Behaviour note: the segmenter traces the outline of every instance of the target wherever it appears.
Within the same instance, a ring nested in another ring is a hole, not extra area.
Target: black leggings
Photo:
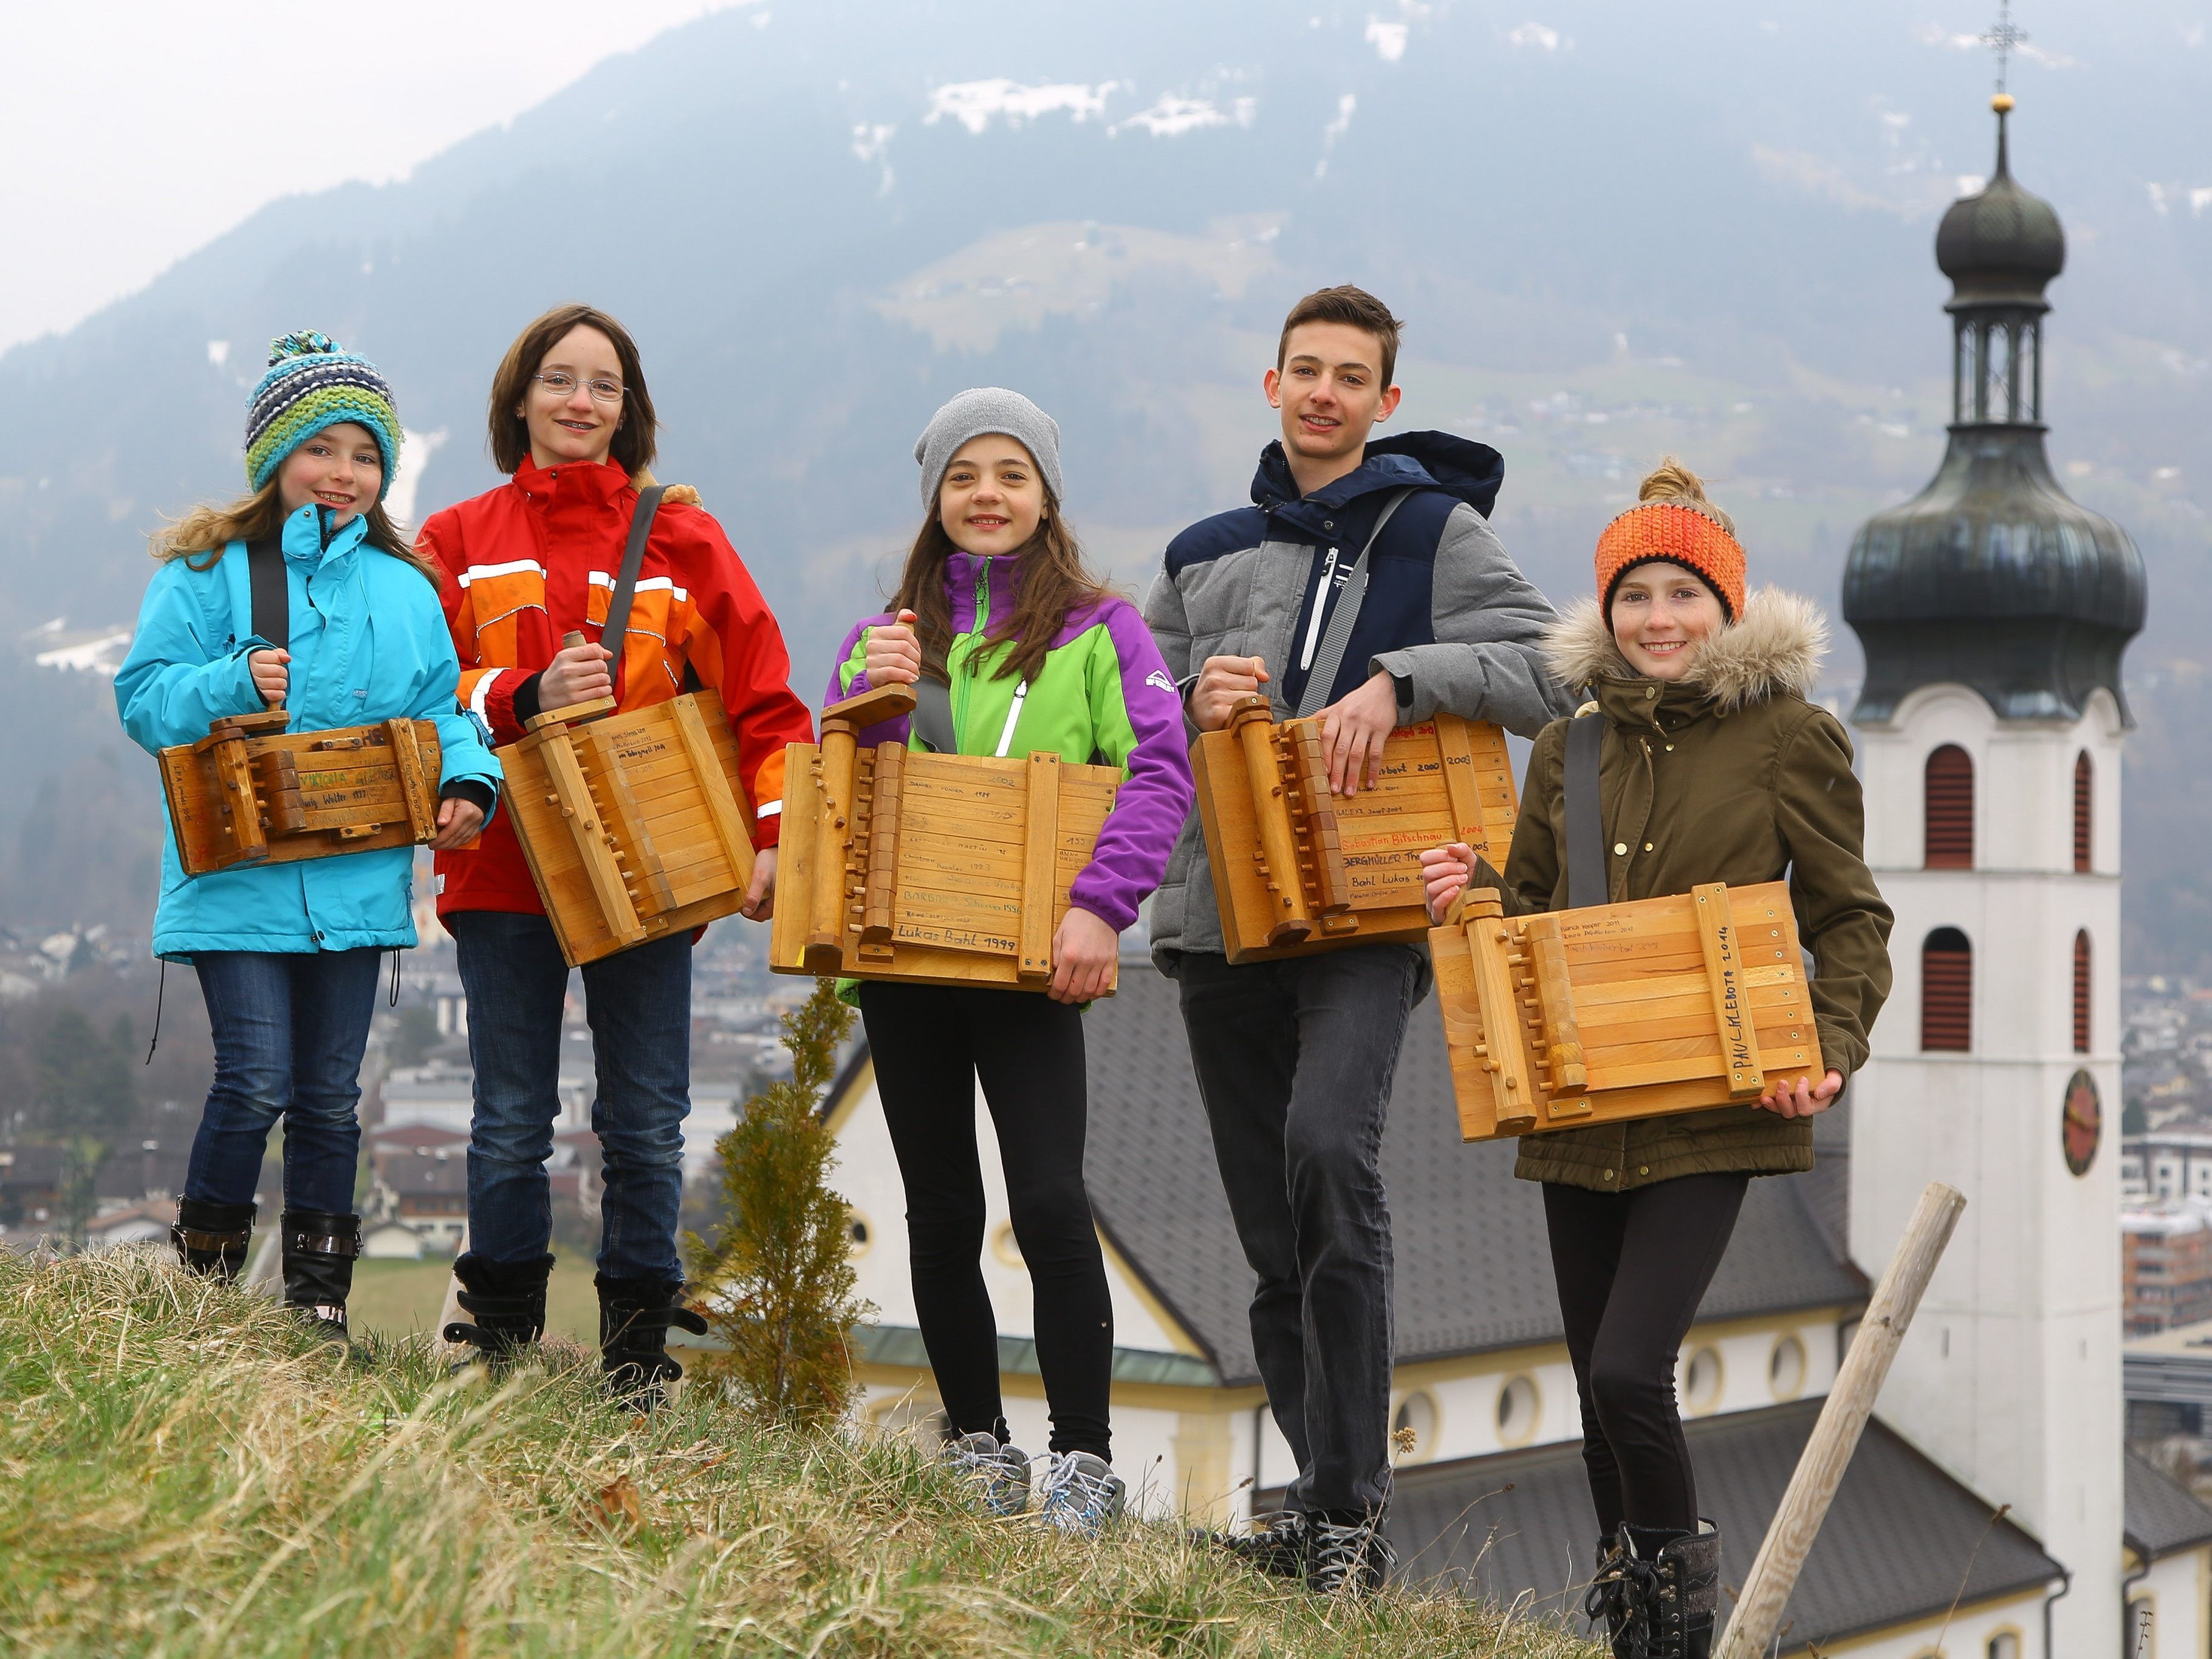
[[[1602,1194],[1547,1182],[1543,1187],[1547,1224],[1566,1340],[1577,1382],[1583,1431],[1583,1455],[1601,1536],[1610,1537],[1622,1523],[1695,1532],[1698,1524],[1694,1475],[1676,1404],[1674,1375],[1677,1355],[1733,1231],[1750,1178],[1744,1174],[1685,1176],[1622,1194]]]
[[[1036,993],[870,982],[860,988],[861,1006],[885,1118],[904,1184],[914,1291],[920,1324],[945,1409],[958,1433],[992,1430],[1002,1417],[996,1323],[980,1265],[987,1208],[975,1133],[975,1088],[979,1077],[998,1136],[1015,1237],[1033,1285],[1035,1343],[1052,1423],[1050,1450],[1109,1456],[1109,1403],[1113,1340],[1111,1303],[1101,1251],[1083,1180],[1087,1083],[1080,1012]]]

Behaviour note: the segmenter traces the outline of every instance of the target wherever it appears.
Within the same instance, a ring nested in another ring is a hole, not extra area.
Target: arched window
[[[2072,982],[2072,1026],[2073,1050],[2078,1054],[2088,1054],[2091,1045],[2091,1005],[2092,965],[2090,937],[2086,930],[2078,931],[2073,945]]]
[[[1923,1052],[1966,1052],[1972,1048],[1972,947],[1963,932],[1948,927],[1932,931],[1924,940],[1922,954],[1921,1047]]]
[[[1973,864],[1974,841],[1973,767],[1970,756],[1956,744],[1945,744],[1932,751],[1926,761],[1924,781],[1924,866],[1929,868],[1972,868]]]
[[[2073,798],[2073,868],[2077,872],[2087,873],[2092,870],[2092,838],[2094,767],[2091,758],[2086,750],[2079,753],[2074,773]]]

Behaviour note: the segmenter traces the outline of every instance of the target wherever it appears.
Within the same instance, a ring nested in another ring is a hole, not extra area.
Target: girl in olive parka
[[[1600,1567],[1589,1611],[1606,1616],[1617,1648],[1669,1659],[1707,1651],[1717,1599],[1719,1534],[1697,1514],[1694,1479],[1674,1395],[1674,1360],[1732,1231],[1751,1176],[1811,1169],[1811,1122],[1868,1056],[1868,1031],[1888,991],[1890,915],[1863,860],[1863,799],[1843,724],[1807,698],[1826,647],[1826,623],[1809,601],[1769,587],[1746,598],[1743,555],[1727,516],[1706,499],[1697,478],[1670,460],[1643,483],[1640,502],[1608,525],[1596,550],[1597,599],[1572,606],[1547,636],[1547,657],[1559,683],[1590,697],[1577,717],[1602,720],[1599,782],[1607,902],[1680,894],[1704,882],[1752,884],[1788,878],[1802,942],[1814,957],[1810,984],[1823,1067],[1753,1104],[1524,1137],[1515,1174],[1540,1182],[1568,1346],[1581,1400],[1585,1462],[1601,1527]],[[1498,886],[1516,914],[1566,908],[1565,719],[1537,737],[1504,878],[1459,846],[1424,854],[1435,915],[1467,884]]]

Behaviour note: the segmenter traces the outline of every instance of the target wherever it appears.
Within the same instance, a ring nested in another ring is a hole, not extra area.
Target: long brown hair
[[[643,374],[639,350],[629,333],[611,316],[588,304],[569,303],[550,309],[529,324],[509,348],[496,373],[489,402],[489,446],[494,464],[503,475],[515,473],[531,455],[526,419],[515,410],[524,404],[538,367],[555,345],[577,326],[589,326],[605,336],[615,349],[624,385],[621,418],[611,439],[610,457],[633,477],[650,468],[657,453],[657,419]]]
[[[158,529],[149,537],[151,556],[162,562],[182,557],[195,572],[213,568],[232,541],[249,542],[279,535],[285,515],[280,501],[278,478],[273,477],[260,489],[222,506],[203,504]],[[367,543],[408,564],[435,587],[442,586],[440,568],[433,558],[408,544],[380,500],[365,511]]]
[[[994,672],[994,679],[1017,675],[1024,681],[1035,678],[1070,611],[1111,596],[1112,590],[1086,569],[1079,544],[1048,493],[1037,529],[1015,556],[1021,571],[1013,611],[991,623],[985,637],[993,643],[1012,640],[1015,647]],[[906,561],[892,608],[913,611],[916,616],[915,633],[923,654],[923,673],[949,684],[946,659],[954,636],[944,573],[946,557],[957,550],[933,507],[921,526]]]

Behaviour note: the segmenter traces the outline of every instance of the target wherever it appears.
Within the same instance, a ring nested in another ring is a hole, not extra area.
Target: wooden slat
[[[602,921],[620,947],[641,942],[646,935],[612,854],[581,769],[566,733],[558,733],[537,749],[552,792],[560,798],[560,811],[573,839],[580,861],[593,891]]]
[[[739,806],[721,768],[702,714],[693,697],[679,696],[669,705],[678,738],[686,751],[697,776],[701,798],[740,890],[749,886],[752,879],[755,853]]]
[[[871,784],[867,869],[862,905],[860,942],[865,945],[889,944],[891,937],[894,903],[898,884],[901,797],[906,747],[888,743],[878,747]]]
[[[248,762],[246,739],[241,736],[230,736],[216,742],[208,751],[209,765],[222,810],[224,864],[265,858],[268,850]]]
[[[779,837],[769,957],[772,970],[790,973],[803,971],[806,936],[811,927],[814,850],[818,832],[812,774],[818,751],[815,744],[793,742],[785,746],[785,807]]]
[[[436,835],[437,793],[434,772],[428,775],[417,737],[417,722],[409,719],[393,719],[386,723],[388,746],[397,771],[403,807],[415,842],[428,842]]]
[[[1759,1042],[1741,981],[1743,965],[1725,884],[1716,883],[1698,886],[1692,890],[1709,979],[1731,1098],[1757,1097],[1764,1086]]]
[[[1049,981],[1053,971],[1052,908],[1057,869],[1060,757],[1055,754],[1039,752],[1029,756],[1024,885],[1019,924],[1020,952],[1017,972],[1024,981]]]

